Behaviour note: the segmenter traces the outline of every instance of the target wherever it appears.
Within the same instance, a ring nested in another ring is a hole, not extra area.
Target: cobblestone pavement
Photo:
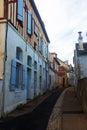
[[[81,104],[77,98],[76,93],[74,89],[74,87],[68,87],[70,88],[66,88],[62,93],[56,103],[53,110],[49,120],[47,130],[87,130],[87,116],[83,113]]]
[[[62,113],[63,99],[66,92],[68,88],[66,88],[62,93],[58,99],[55,105],[49,120],[47,130],[61,130],[61,125]]]
[[[62,114],[62,118],[61,122],[62,120],[61,130],[87,130],[87,117],[83,111],[82,108],[81,104],[77,98],[76,93],[74,89],[74,87],[70,87],[72,88],[69,88],[64,97],[63,105]]]

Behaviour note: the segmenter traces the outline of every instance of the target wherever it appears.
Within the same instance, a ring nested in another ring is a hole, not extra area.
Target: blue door
[[[28,68],[27,71],[27,99],[29,99],[29,91],[31,78],[31,69]]]

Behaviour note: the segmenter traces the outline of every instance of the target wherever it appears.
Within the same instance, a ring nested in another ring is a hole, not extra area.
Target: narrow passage
[[[55,91],[46,99],[38,106],[30,113],[25,114],[21,116],[15,118],[11,120],[7,121],[3,123],[0,123],[0,130],[46,130],[48,122],[49,119],[52,112],[54,106],[59,96],[64,89],[65,88],[60,88]]]

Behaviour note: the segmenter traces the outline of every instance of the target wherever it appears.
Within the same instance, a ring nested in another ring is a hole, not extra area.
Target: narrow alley
[[[74,87],[69,87],[67,88],[61,88],[54,91],[46,96],[37,107],[30,112],[27,109],[27,113],[23,113],[22,115],[22,111],[16,112],[16,116],[14,116],[15,114],[15,112],[12,113],[13,117],[11,117],[11,114],[8,115],[7,119],[0,120],[0,130],[17,130],[21,129],[30,130],[74,130],[86,130],[87,128],[87,117],[83,112],[82,107],[78,99],[77,98],[76,93]],[[29,107],[29,104],[26,104],[28,105],[24,107]],[[19,116],[18,117],[17,113],[19,114],[21,116]],[[20,114],[19,113],[21,113],[21,115]],[[9,118],[10,116],[11,118]]]
[[[87,130],[87,38],[87,29],[86,31],[87,24],[86,20],[87,8],[86,0],[79,1],[77,0],[73,1],[67,0],[44,1],[38,0],[0,0],[0,130],[74,130]],[[45,13],[44,18],[41,12]],[[77,30],[78,32],[78,38],[77,35]],[[41,7],[41,10],[38,8]]]
[[[17,130],[21,129],[25,130],[23,129],[28,130],[46,130],[46,129],[48,122],[50,116],[52,112],[52,110],[59,96],[64,89],[65,88],[61,88],[59,89],[58,89],[54,91],[50,94],[48,92],[48,95],[44,101],[41,101],[43,102],[39,104],[41,105],[39,105],[34,109],[30,112],[27,110],[27,113],[24,114],[20,116],[18,116],[17,115],[19,115],[20,112],[21,114],[21,110],[16,112],[16,115],[17,116],[15,118],[12,118],[13,115],[14,117],[15,113],[15,112],[11,113],[13,114],[11,115],[12,114],[8,115],[7,120],[6,119],[1,121],[0,124],[0,130],[13,130],[13,129]],[[29,105],[28,103],[26,107],[29,107]],[[36,101],[32,103],[34,104],[32,105],[34,105]],[[34,107],[32,106],[31,106],[32,108]],[[38,101],[39,102],[40,98]],[[11,118],[9,119],[10,116]]]

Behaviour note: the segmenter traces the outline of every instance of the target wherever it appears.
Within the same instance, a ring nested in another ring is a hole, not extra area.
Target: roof
[[[55,60],[58,64],[59,66],[60,64],[57,58],[54,58]]]
[[[35,4],[34,0],[30,0],[30,2],[37,17],[41,25],[43,31],[48,43],[50,43],[50,41],[48,36],[43,22],[37,8]]]

